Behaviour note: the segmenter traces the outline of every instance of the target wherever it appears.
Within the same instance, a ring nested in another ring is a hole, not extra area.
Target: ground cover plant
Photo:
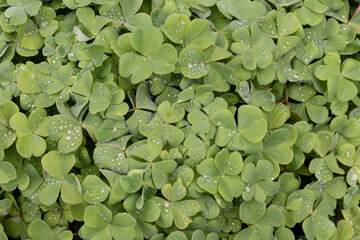
[[[67,240],[73,239],[124,240],[140,239],[163,240],[287,240],[298,239],[339,240],[360,239],[360,97],[360,16],[359,0],[23,0],[0,0],[0,239]]]

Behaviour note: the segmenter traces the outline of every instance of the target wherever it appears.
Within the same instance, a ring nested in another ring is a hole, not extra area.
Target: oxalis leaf
[[[137,239],[166,240],[248,240],[292,240],[296,239],[347,240],[360,238],[360,149],[360,82],[359,0],[142,0],[0,0],[0,239],[38,239],[133,240]]]
[[[53,140],[59,140],[58,150],[63,153],[68,153],[73,151],[77,149],[81,145],[82,139],[82,129],[77,121],[65,115],[58,115],[50,118],[47,127],[49,135]]]

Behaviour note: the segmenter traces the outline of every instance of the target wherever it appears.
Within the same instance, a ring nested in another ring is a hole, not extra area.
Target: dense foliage
[[[360,97],[360,38],[360,15],[356,12],[360,1],[350,0],[50,0],[0,0],[0,239],[68,240],[72,239],[125,240],[138,239],[165,240],[272,240],[312,239],[325,240],[360,239]]]

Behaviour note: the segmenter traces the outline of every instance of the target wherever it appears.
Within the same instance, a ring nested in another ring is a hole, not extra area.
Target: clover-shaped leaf
[[[94,83],[91,95],[90,94],[89,109],[90,113],[94,114],[105,109],[109,106],[110,102],[110,98],[108,89],[102,84],[98,83]]]
[[[271,228],[274,226],[278,226],[281,224],[283,217],[279,207],[272,205],[266,209],[265,203],[259,203],[254,200],[247,202],[242,202],[240,206],[240,217],[243,222],[250,224],[255,224],[241,231],[236,235],[234,239],[241,239],[248,238],[246,239],[266,238],[272,234]]]
[[[310,217],[304,220],[303,224],[303,228],[306,236],[309,238],[327,239],[331,237],[336,229],[335,224],[331,221],[328,218],[327,214],[324,214],[323,210],[328,210],[332,211],[331,207],[327,200],[323,200],[317,207],[313,213]]]
[[[238,110],[238,119],[240,120],[238,123],[238,128],[241,134],[250,142],[255,143],[260,141],[264,136],[264,132],[267,127],[267,125],[266,121],[264,121],[261,110],[257,108],[249,106],[241,106]]]
[[[344,115],[337,116],[339,117],[334,118],[330,124],[330,129],[335,132],[337,132],[340,136],[340,141],[344,140],[348,142],[353,143],[353,139],[356,139],[360,134],[360,127],[359,123],[355,118],[351,118],[347,119],[348,118]]]
[[[313,148],[314,147],[316,134],[314,132],[310,132],[311,128],[311,126],[307,123],[304,121],[300,121],[302,122],[297,122],[295,125],[295,129],[296,127],[298,137],[295,144],[300,150],[306,153],[309,153]]]
[[[267,123],[261,110],[254,106],[248,105],[244,105],[238,108],[238,124],[237,126],[233,115],[230,111],[225,109],[215,112],[211,118],[212,123],[219,127],[216,134],[215,143],[219,146],[225,146],[230,143],[230,150],[255,151],[253,150],[261,148],[262,144],[261,140],[263,139],[266,133]]]
[[[80,61],[79,63],[79,67],[83,68],[92,67],[93,69],[93,66],[98,67],[109,57],[103,52],[105,51],[105,47],[102,45],[98,44],[94,41],[93,43],[89,45],[84,49],[79,50],[75,52],[76,59]]]
[[[337,227],[336,231],[333,236],[337,238],[334,239],[351,239],[351,238],[354,234],[354,230],[351,225],[350,223],[345,220],[340,220],[337,225]]]
[[[73,238],[73,233],[69,230],[65,230],[61,231],[58,233],[52,229],[50,227],[46,222],[40,219],[35,219],[37,220],[32,221],[30,225],[29,226],[28,233],[31,239],[36,239],[43,240],[51,238],[49,239],[69,240]]]
[[[184,132],[180,129],[170,124],[171,123],[175,123],[179,121],[185,117],[185,112],[183,108],[177,103],[171,104],[167,101],[163,101],[158,107],[158,113],[156,113],[148,124],[142,124],[139,129],[141,134],[147,137],[155,137],[160,138],[162,144],[170,143],[170,145],[174,147],[179,145],[183,141],[185,136]]]
[[[179,181],[175,183],[174,184],[173,186],[170,184],[165,185],[161,190],[162,193],[164,197],[170,201],[178,201],[185,197],[186,193],[186,189]]]
[[[339,199],[343,197],[346,193],[346,182],[345,182],[343,177],[335,177],[331,180],[326,182],[317,181],[310,184],[305,188],[312,190],[315,197],[315,198],[319,198],[321,194],[322,195],[328,198],[333,199]]]
[[[210,193],[214,194],[219,193],[225,200],[230,201],[235,197],[238,197],[242,192],[244,188],[244,184],[243,183],[238,175],[242,171],[243,163],[241,155],[237,152],[233,152],[229,154],[228,149],[224,149],[216,155],[215,159],[211,158],[202,161],[197,167],[197,172],[201,175],[198,179],[197,182],[199,186]]]
[[[259,220],[261,219],[261,218],[265,213],[266,207],[264,203],[259,203],[254,200],[253,200],[249,202],[245,202],[240,205],[240,217],[243,222],[249,224],[253,224]]]
[[[242,192],[242,196],[246,201],[250,201],[253,197],[257,202],[264,202],[267,196],[272,196],[278,191],[280,187],[279,183],[270,181],[268,180],[271,176],[274,170],[273,166],[271,162],[266,160],[259,160],[256,166],[252,163],[246,163],[243,170],[241,174],[241,179],[245,184],[245,191]]]
[[[185,138],[184,145],[188,150],[187,154],[191,159],[192,157],[197,158],[204,158],[206,155],[206,148],[204,142],[199,138],[194,135],[189,135],[186,139]]]
[[[109,239],[109,240],[114,238],[119,240],[132,239],[135,237],[135,230],[136,220],[130,215],[126,213],[119,213],[114,216],[113,217],[111,212],[108,208],[101,204],[98,204],[89,206],[85,209],[84,218],[85,223],[79,231],[79,234],[82,238],[87,239],[98,238]]]
[[[200,209],[200,204],[195,200],[184,200],[178,201],[184,197],[186,193],[186,188],[182,186],[179,180],[173,186],[169,185],[165,185],[162,190],[163,195],[170,201],[157,197],[152,198],[157,202],[160,209],[160,216],[158,220],[159,226],[170,227],[174,221],[176,226],[180,229],[185,229],[190,223],[192,221],[191,216],[194,216]]]
[[[319,24],[308,29],[305,29],[305,36],[304,40],[306,48],[308,52],[305,58],[300,57],[300,61],[301,60],[305,63],[310,62],[315,59],[321,57],[326,53],[333,52],[340,52],[345,50],[346,46],[346,40],[343,35],[340,34],[340,30],[341,28],[339,23],[334,19],[328,19],[327,22],[324,18]]]
[[[81,145],[82,139],[82,129],[77,121],[65,115],[57,115],[52,117],[48,120],[47,129],[49,136],[54,140],[59,140],[58,147],[59,152],[64,153],[68,153],[73,151],[77,149]]]
[[[89,32],[94,36],[96,36],[100,31],[109,21],[107,18],[100,16],[95,15],[95,13],[92,9],[88,7],[83,7],[85,8],[80,8],[76,11],[76,15],[81,23],[82,23]]]
[[[39,49],[43,46],[44,42],[44,38],[40,35],[39,30],[35,23],[31,20],[28,20],[27,22],[19,27],[18,36],[20,40],[21,38],[21,46],[19,46],[17,50],[18,52],[22,51],[19,49],[20,47],[25,50],[22,54],[26,56],[32,56],[37,54]]]
[[[131,195],[125,199],[124,204],[124,208],[137,219],[138,219],[144,222],[154,222],[159,219],[160,213],[160,209],[156,201],[152,199],[150,199],[146,200],[142,207],[140,209],[136,207],[136,199],[138,199],[139,198],[139,194],[133,194]]]
[[[318,0],[305,0],[303,6],[295,10],[294,12],[297,17],[302,25],[309,24],[310,26],[314,26],[318,24],[323,20],[324,16],[323,14],[328,10],[328,7],[322,2]]]
[[[95,136],[97,141],[100,142],[107,142],[117,138],[127,133],[128,132],[128,128],[126,128],[125,122],[123,119],[118,121],[116,120],[108,119],[103,121],[98,129],[96,129]]]
[[[53,35],[58,28],[58,22],[55,20],[56,16],[56,11],[51,8],[42,6],[35,17],[35,22],[40,26],[39,31],[40,35],[45,38],[49,36]]]
[[[316,134],[316,138],[314,147],[314,151],[322,157],[324,157],[329,150],[331,149],[333,141],[333,137],[331,133],[323,131],[324,132],[319,132]]]
[[[110,187],[105,183],[99,177],[92,175],[86,177],[82,183],[82,187],[84,195],[84,200],[90,203],[98,203],[102,202],[107,198],[110,191]]]
[[[310,99],[306,104],[306,111],[309,117],[313,122],[317,123],[321,123],[325,122],[328,118],[329,113],[327,108],[324,105],[326,104],[327,100],[325,97],[318,95]]]
[[[142,0],[138,0],[130,2],[125,1],[121,0],[123,1],[119,1],[119,4],[112,1],[108,3],[105,2],[101,7],[99,12],[103,16],[110,20],[116,28],[123,25],[130,30],[133,30],[138,27],[152,26],[152,21],[149,15],[142,12],[141,13],[137,13],[143,2]]]
[[[279,36],[287,36],[292,34],[296,32],[301,25],[300,25],[299,21],[295,15],[296,14],[290,13],[286,13],[286,15],[284,10],[280,10],[278,13],[277,20],[277,24],[279,28],[278,30],[279,32]]]
[[[267,12],[266,8],[260,2],[254,1],[250,1],[244,0],[246,1],[240,0],[233,0],[235,1],[231,1],[228,5],[227,11],[233,16],[238,19],[247,22],[252,22],[259,18],[264,16]]]
[[[41,160],[42,165],[45,171],[47,172],[54,177],[61,180],[67,175],[74,165],[75,163],[75,156],[72,154],[61,154],[60,152],[56,151],[52,151],[43,156]]]
[[[273,41],[270,37],[263,35],[259,27],[255,22],[251,26],[251,32],[246,28],[242,27],[238,28],[234,31],[232,36],[235,41],[231,47],[233,52],[241,55],[242,64],[246,69],[250,70],[254,70],[258,67],[263,69],[268,67],[271,64],[273,57],[272,53],[275,49],[275,45]]]
[[[119,202],[120,201],[124,200],[129,194],[125,192],[121,186],[120,181],[121,176],[119,173],[104,169],[100,170],[100,171],[105,177],[109,183],[110,187],[110,191],[109,195],[108,204],[111,205]]]
[[[11,101],[6,101],[5,103],[1,104],[0,117],[1,121],[0,126],[1,135],[0,140],[1,147],[5,149],[11,146],[14,141],[15,141],[16,137],[16,133],[11,130],[9,124],[9,122],[12,116],[18,112],[19,112],[19,108]]]
[[[83,199],[84,201],[80,180],[75,176],[76,175],[71,173],[66,176],[61,185],[61,199],[66,203],[73,205],[83,203]]]
[[[147,140],[140,141],[130,146],[127,150],[128,153],[134,156],[138,157],[147,161],[151,162],[157,157],[158,157],[161,152],[162,148],[162,143],[160,139],[156,138],[150,138]]]
[[[336,157],[340,162],[346,166],[347,166],[351,167],[347,173],[346,179],[348,183],[352,186],[356,185],[360,180],[360,174],[359,149],[355,151],[355,147],[351,144],[343,144],[338,150],[338,154]]]
[[[7,2],[10,6],[11,7],[7,8],[4,14],[7,18],[10,18],[10,24],[14,25],[15,26],[24,24],[27,21],[28,17],[27,15],[32,16],[36,15],[41,7],[42,3],[41,1],[33,0],[22,1],[16,0],[7,0]]]
[[[38,82],[35,78],[35,75],[29,70],[23,70],[18,76],[17,81],[19,89],[23,92],[28,93],[38,93],[42,91],[41,87]]]
[[[143,174],[140,172],[134,171],[130,171],[127,176],[122,176],[120,179],[120,183],[125,192],[130,193],[134,193],[138,191],[143,185]]]
[[[180,105],[175,103],[171,105],[170,102],[165,101],[159,105],[158,108],[158,112],[160,117],[167,123],[174,123],[178,122],[184,118],[185,112],[183,108]]]
[[[127,162],[124,151],[126,147],[126,144],[130,137],[131,136],[124,136],[114,141],[110,142],[97,144],[96,148],[95,148],[93,157],[95,165],[103,169],[107,169],[121,173],[127,173],[129,170],[128,162]]]
[[[36,156],[41,156],[45,152],[46,148],[46,141],[41,137],[45,137],[48,135],[47,132],[46,125],[49,118],[45,110],[43,109],[37,109],[30,114],[28,119],[23,113],[18,113],[14,114],[10,120],[10,126],[17,131],[18,139],[16,145],[18,151],[21,156],[29,158],[33,155]]]
[[[338,165],[336,161],[335,155],[331,154],[323,158],[316,158],[312,160],[309,166],[309,170],[311,173],[315,173],[315,176],[321,181],[328,181],[332,179],[333,177],[333,172],[340,174],[344,174],[344,172]]]
[[[111,99],[110,100],[110,104],[107,108],[105,114],[107,118],[117,120],[124,120],[123,116],[127,113],[129,109],[129,105],[125,102],[124,103],[125,95],[125,94],[123,90],[118,88],[116,85],[117,84],[109,83],[105,86],[110,90]]]
[[[15,180],[17,176],[17,174],[16,170],[12,164],[8,162],[0,162],[0,183],[3,184],[7,183],[12,180]]]
[[[220,47],[216,46],[212,46],[204,50],[199,46],[195,44],[190,44],[181,51],[179,55],[179,62],[181,67],[181,71],[183,75],[189,78],[194,79],[199,78],[205,76],[205,84],[213,86],[220,91],[225,92],[229,89],[228,83],[235,83],[234,74],[232,69],[226,65],[215,61],[228,58],[231,54],[224,49]]]
[[[167,183],[168,179],[168,174],[169,174],[174,171],[177,165],[177,164],[174,160],[168,159],[170,160],[163,160],[158,162],[154,162],[152,165],[152,179],[156,188],[160,189],[161,188]]]
[[[187,46],[192,44],[197,45],[200,49],[204,49],[208,47],[215,42],[215,38],[209,30],[209,26],[208,22],[203,19],[194,19],[192,22],[186,15],[182,14],[172,14],[166,19],[165,24],[161,26],[161,29],[170,40],[175,43],[183,46]]]
[[[357,77],[354,77],[351,73],[353,68],[359,69],[360,65],[356,63],[358,62],[350,61],[343,63],[342,71],[340,68],[340,58],[338,54],[331,52],[325,56],[324,61],[325,65],[321,65],[315,68],[315,76],[321,80],[326,80],[327,82],[328,98],[331,99],[335,97],[340,101],[348,101],[355,97],[357,93],[357,89],[354,84],[351,80],[357,80]]]
[[[51,80],[52,82],[46,86],[46,92],[49,94],[53,94],[60,93],[60,98],[64,101],[68,101],[70,98],[70,92],[71,92],[70,88],[76,81],[77,80],[75,76],[71,76],[73,71],[73,69],[68,65],[66,65],[61,67],[56,71],[52,74]]]
[[[160,30],[155,27],[148,27],[146,28],[137,28],[131,33],[130,40],[132,48],[138,52],[139,54],[132,52],[125,53],[120,59],[119,69],[120,73],[123,77],[131,77],[132,83],[136,84],[150,77],[153,72],[157,74],[165,74],[174,71],[177,60],[177,54],[175,48],[169,44],[163,44],[164,39]],[[144,46],[143,41],[149,41],[150,38],[152,43]]]
[[[189,45],[180,52],[179,59],[180,64],[182,67],[182,74],[187,77],[192,78],[199,78],[205,76],[208,72],[208,70],[206,66],[206,61],[205,56],[202,50],[199,46],[195,45]]]
[[[262,151],[263,155],[265,158],[281,164],[289,164],[292,160],[294,155],[291,150],[290,145],[286,140],[288,140],[290,133],[287,129],[280,129],[273,131],[270,135],[264,142],[264,148]]]

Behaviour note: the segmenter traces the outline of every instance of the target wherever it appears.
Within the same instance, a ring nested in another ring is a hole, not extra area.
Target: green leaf
[[[55,115],[49,119],[47,127],[48,132],[50,137],[54,140],[59,140],[58,147],[59,152],[64,153],[69,153],[77,149],[81,145],[82,139],[82,131],[77,121],[65,115]]]
[[[175,232],[171,232],[167,237],[166,240],[186,240],[188,239],[184,233],[179,231],[173,231]]]
[[[177,165],[177,163],[173,160],[163,160],[159,162],[155,162],[152,166],[152,178],[155,185],[158,189],[162,188],[167,182],[168,179],[167,174],[168,174],[174,171]]]
[[[152,72],[152,66],[150,61],[149,60],[134,53],[126,53],[121,57],[120,62],[119,68],[120,74],[124,77],[130,77],[131,75],[131,82],[135,84],[140,82],[150,77]]]
[[[199,78],[205,76],[208,72],[205,61],[205,56],[202,50],[199,46],[195,45],[189,45],[180,52],[179,58],[179,62],[181,66],[181,71],[183,75],[189,78]]]
[[[17,175],[16,169],[14,167],[11,163],[7,162],[0,162],[0,184],[8,183],[10,181],[16,179]]]
[[[311,120],[316,123],[321,123],[325,122],[328,118],[328,109],[324,106],[322,106],[326,103],[326,99],[325,99],[321,96],[315,96],[306,103],[306,110]]]
[[[21,91],[25,93],[38,93],[42,91],[41,87],[36,79],[34,74],[29,70],[24,70],[18,75],[17,80],[18,86]]]
[[[124,176],[120,178],[120,183],[124,191],[130,193],[134,193],[138,191],[143,185],[143,174],[139,172],[135,171],[131,171],[133,172],[129,172],[128,176]]]
[[[167,101],[164,101],[159,105],[157,110],[160,117],[167,123],[174,123],[178,122],[183,119],[183,118],[185,115],[185,110],[179,104],[175,103],[171,105],[171,103]]]
[[[82,7],[84,8],[80,8],[76,11],[76,15],[79,20],[85,27],[93,36],[97,35],[100,31],[109,21],[107,18],[100,16],[95,16],[95,13],[91,8],[87,7]]]
[[[293,233],[290,229],[283,227],[278,228],[275,232],[275,237],[280,240],[287,240],[285,239],[291,240],[295,240],[295,237]]]
[[[186,16],[182,14],[171,14],[170,16],[166,18],[165,24],[161,26],[161,29],[168,38],[173,42],[177,44],[184,44],[186,40],[186,31],[188,26],[190,22],[190,19]]]
[[[151,199],[146,200],[142,207],[138,208],[136,205],[136,199],[140,197],[139,196],[138,194],[133,194],[126,198],[124,202],[124,207],[128,212],[133,214],[138,219],[145,222],[154,222],[159,219],[160,214],[160,210],[158,205],[155,200]]]
[[[243,135],[249,142],[254,143],[258,142],[263,139],[264,135],[265,137],[267,127],[267,123],[265,119],[263,118],[263,114],[261,110],[253,106],[249,105],[242,105],[238,110],[238,120],[239,118],[238,126],[239,130]]]
[[[40,219],[35,219],[29,226],[28,233],[31,238],[41,240],[51,238],[55,238],[56,234],[55,233],[49,226],[47,223]]]
[[[118,213],[113,217],[113,221],[111,222],[110,229],[113,234],[113,237],[118,240],[134,239],[135,235],[135,229],[136,221],[131,215],[124,213]]]
[[[159,156],[161,152],[162,148],[162,143],[160,139],[156,138],[150,138],[147,140],[145,140],[137,142],[133,144],[127,149],[128,153],[135,156],[143,159],[147,161],[151,162]]]
[[[315,214],[307,218],[303,223],[303,229],[307,238],[328,239],[332,236],[336,228],[335,227],[334,223],[327,218],[323,216],[316,214]]]
[[[170,201],[178,201],[185,197],[186,193],[186,188],[182,185],[180,181],[178,181],[173,184],[174,185],[168,184],[167,184],[161,189],[161,193],[162,193],[164,197]]]
[[[83,196],[82,191],[81,184],[79,180],[75,175],[76,174],[68,174],[65,178],[61,185],[61,199],[66,203],[73,205],[79,204],[83,202]]]
[[[336,232],[331,239],[351,239],[351,238],[354,234],[354,230],[351,225],[350,223],[345,220],[340,220],[337,224],[337,228]]]
[[[265,213],[266,208],[265,203],[258,203],[257,201],[253,200],[252,200],[248,202],[242,202],[240,205],[240,218],[244,223],[249,224],[253,224],[260,220],[264,215]]]
[[[158,28],[154,27],[150,27],[148,28],[138,28],[132,32],[130,39],[131,43],[131,44],[136,51],[145,56],[149,56],[150,52],[153,50],[159,48],[163,41],[163,36],[161,32]],[[148,42],[150,44],[143,44],[144,42]]]
[[[82,187],[84,195],[84,200],[89,203],[98,203],[102,202],[107,198],[111,188],[98,177],[93,175],[90,175],[86,177],[82,183]]]
[[[316,138],[314,147],[314,151],[322,157],[324,157],[327,152],[331,149],[333,141],[333,137],[331,133],[329,132],[327,132],[323,131],[325,132],[320,132],[316,134]]]
[[[59,179],[64,179],[66,175],[70,172],[75,163],[75,156],[72,154],[61,154],[60,152],[56,151],[51,151],[43,156],[41,160],[41,164],[45,171],[49,173],[52,176]]]
[[[85,210],[84,215],[84,221],[86,226],[93,228],[99,228],[107,226],[112,220],[112,214],[110,210],[103,205],[101,204],[97,204],[92,206],[88,206]]]
[[[287,106],[283,104],[277,104],[267,115],[268,122],[269,126],[269,129],[274,129],[278,128],[284,124],[290,116],[290,112]]]
[[[230,155],[226,149],[221,150],[216,156],[215,160],[215,164],[221,173],[222,172],[227,175],[237,175],[241,172],[243,167],[243,163],[241,154],[237,152],[232,152]]]
[[[126,160],[122,144],[127,142],[129,138],[129,136],[125,136],[113,142],[106,143],[102,144],[98,144],[94,151],[94,155],[93,156],[95,165],[99,167],[100,168],[104,168],[108,169],[122,173],[127,173],[129,170],[128,163]]]
[[[110,93],[106,87],[103,84],[95,82],[93,85],[92,90],[90,97],[89,110],[91,114],[96,114],[97,112],[104,111],[110,104]]]
[[[349,59],[350,60],[346,61],[343,67],[341,72],[343,76],[349,79],[359,81],[360,79],[358,75],[355,73],[359,72],[360,67],[360,63],[358,61]]]

